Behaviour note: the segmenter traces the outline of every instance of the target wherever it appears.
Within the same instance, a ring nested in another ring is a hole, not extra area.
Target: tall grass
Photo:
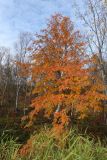
[[[2,135],[0,138],[0,160],[19,160],[17,156],[18,154],[17,155],[20,145],[16,143],[16,141],[11,137],[7,135]]]
[[[5,141],[4,142],[2,138],[1,140],[0,147],[0,160],[107,160],[107,148],[103,146],[100,140],[96,140],[98,141],[96,143],[95,140],[87,135],[86,134],[82,135],[77,132],[77,130],[70,130],[69,133],[66,133],[58,139],[58,136],[56,139],[55,137],[49,129],[42,129],[40,132],[33,135],[33,142],[31,151],[27,155],[23,156],[19,155],[18,154],[19,145],[15,143],[16,142],[12,139],[8,139]]]

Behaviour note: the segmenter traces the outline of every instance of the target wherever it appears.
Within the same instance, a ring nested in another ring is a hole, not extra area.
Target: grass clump
[[[35,133],[28,142],[28,143],[21,148],[22,151],[29,149],[31,149],[24,155],[18,153],[22,153],[23,152],[18,152],[19,148],[19,145],[15,143],[16,142],[12,139],[7,139],[5,142],[2,138],[1,140],[0,147],[0,159],[7,160],[53,160],[107,160],[107,150],[106,146],[103,145],[99,139],[95,142],[95,139],[85,134],[79,134],[77,130],[73,129],[72,128],[69,132],[65,132],[62,136],[58,137],[56,137],[50,129],[46,128],[43,128],[39,133]]]
[[[16,141],[11,137],[7,135],[2,135],[0,138],[0,160],[19,160],[17,156],[18,154],[18,152],[20,145],[16,143]]]
[[[70,130],[67,134],[67,132],[62,135],[61,137],[57,138],[54,135],[49,129],[43,129],[40,131],[41,132],[34,135],[32,144],[32,148],[30,152],[27,156],[24,157],[24,160],[64,160],[107,160],[107,148],[103,146],[103,145],[99,139],[97,142],[95,142],[94,138],[92,138],[85,134],[83,135],[79,134],[77,130]]]

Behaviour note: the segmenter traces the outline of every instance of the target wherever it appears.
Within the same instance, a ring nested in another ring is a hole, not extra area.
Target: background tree
[[[19,63],[30,63],[30,58],[27,57],[30,56],[30,51],[29,53],[28,49],[33,39],[33,35],[32,37],[31,33],[25,32],[21,33],[20,33],[18,41],[15,44],[15,50],[16,54],[15,55],[15,59],[16,63],[14,69],[16,88],[16,90],[15,107],[17,111],[19,107],[18,106],[22,104],[22,105],[24,109],[25,110],[28,105],[27,95],[28,91],[28,85],[27,81],[28,77],[24,76],[21,76],[20,73],[21,69],[19,65],[17,65],[17,61]],[[25,114],[25,111],[24,112]]]
[[[88,53],[94,56],[96,54],[99,60],[96,62],[98,62],[98,66],[97,68],[100,75],[102,79],[103,83],[105,86],[104,92],[107,97],[107,74],[106,69],[107,49],[107,9],[103,2],[104,1],[98,0],[86,0],[88,1],[84,1],[84,8],[85,8],[84,12],[83,12],[78,9],[77,12],[79,16],[79,18],[81,18],[84,23],[82,23],[86,26],[83,28],[85,28],[87,33],[86,38],[88,43],[88,47],[87,51],[90,52]],[[106,102],[105,100],[105,105],[103,105],[103,112],[104,122],[107,119],[105,110],[106,108]]]
[[[30,102],[30,97],[28,94],[28,90],[31,90],[31,86],[27,83],[28,76],[24,76],[22,77],[19,72],[20,72],[21,68],[17,64],[16,62],[18,61],[22,63],[27,62],[25,63],[30,63],[30,57],[29,59],[26,57],[30,56],[30,53],[27,48],[28,48],[32,40],[32,35],[29,33],[21,33],[18,40],[15,44],[14,56],[12,56],[10,49],[3,47],[0,48],[0,102],[1,112],[1,116],[5,115],[6,116],[14,112],[15,113],[19,110],[17,109],[21,109],[21,115],[22,113],[22,109],[26,108],[26,106],[28,106]],[[24,113],[25,115],[25,110]]]
[[[8,115],[9,110],[11,110],[11,108],[14,104],[14,91],[15,85],[14,81],[13,70],[12,57],[11,57],[9,49],[2,47],[1,46],[0,53],[0,102],[1,110],[6,110],[5,113],[6,114]],[[10,91],[12,90],[13,92]],[[1,114],[2,116],[2,111]]]

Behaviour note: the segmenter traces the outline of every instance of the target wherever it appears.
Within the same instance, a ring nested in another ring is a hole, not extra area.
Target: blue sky
[[[73,21],[75,21],[73,9],[72,4],[73,4],[73,0],[0,0],[0,46],[3,46],[12,47],[17,38],[19,33],[24,31],[33,32],[37,32],[41,29],[46,25],[46,19],[50,17],[53,14],[59,12],[57,13],[61,13],[64,15],[70,16]],[[80,4],[82,0],[79,0],[79,2]]]

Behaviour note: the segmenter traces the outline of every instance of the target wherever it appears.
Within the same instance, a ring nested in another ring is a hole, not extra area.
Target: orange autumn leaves
[[[103,85],[101,79],[97,81],[97,76],[93,76],[92,71],[94,72],[92,64],[90,67],[90,61],[93,65],[93,59],[89,59],[86,53],[85,47],[85,43],[83,40],[83,38],[79,32],[74,30],[73,24],[68,17],[65,17],[59,14],[55,14],[48,23],[46,29],[42,30],[42,34],[36,35],[36,39],[33,43],[32,52],[33,50],[32,61],[30,68],[30,73],[34,86],[33,93],[35,97],[32,101],[32,105],[33,109],[28,116],[31,124],[34,120],[41,110],[44,110],[44,116],[49,117],[47,118],[53,117],[53,123],[54,127],[58,127],[62,128],[65,126],[67,126],[70,120],[69,113],[73,112],[73,114],[79,113],[79,118],[83,118],[88,115],[89,112],[100,112],[102,105],[101,101],[106,99],[106,97],[103,93]]]

